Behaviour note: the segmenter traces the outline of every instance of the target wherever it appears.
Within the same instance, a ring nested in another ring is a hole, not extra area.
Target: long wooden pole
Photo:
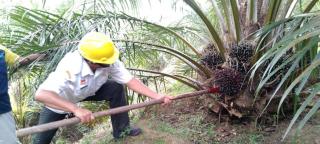
[[[72,117],[74,118],[66,119],[62,120],[48,123],[31,127],[26,128],[18,130],[16,132],[18,137],[22,137],[28,135],[42,132],[58,128],[59,127],[75,124],[79,123],[80,119],[77,117]],[[101,111],[93,113],[94,118],[95,117],[99,117],[103,116],[116,114],[129,111],[135,109],[157,104],[161,104],[163,101],[163,99],[153,99],[151,100],[146,102],[125,106],[124,106],[103,111]],[[174,100],[191,97],[194,96],[206,94],[212,92],[216,92],[211,89],[207,90],[202,90],[179,95],[174,97],[173,101]]]

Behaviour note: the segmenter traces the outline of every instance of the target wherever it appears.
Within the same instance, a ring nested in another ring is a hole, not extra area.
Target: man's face
[[[110,67],[110,64],[107,64],[95,63],[88,60],[85,60],[89,65],[92,70],[94,71],[99,68],[105,68]]]
[[[92,63],[95,65],[100,68],[105,68],[110,67],[110,64],[106,64],[96,63]]]

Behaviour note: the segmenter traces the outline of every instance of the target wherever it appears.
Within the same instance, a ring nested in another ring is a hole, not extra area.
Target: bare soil
[[[295,137],[293,131],[289,135],[283,142],[282,137],[290,122],[291,116],[284,117],[277,123],[273,115],[265,116],[257,125],[254,118],[247,117],[240,119],[231,117],[222,114],[220,115],[213,112],[204,105],[206,98],[204,97],[200,97],[198,98],[193,98],[178,100],[167,106],[162,106],[158,105],[145,108],[140,118],[135,125],[140,126],[143,130],[143,134],[135,137],[128,137],[118,141],[107,140],[107,143],[122,144],[204,144],[224,143],[235,144],[257,144],[280,144],[284,143],[311,144],[320,144],[320,139],[319,135],[320,131],[320,113],[316,114],[305,126],[301,133]],[[105,143],[101,141],[108,135],[110,137],[110,130],[108,131],[101,131],[101,133],[96,135],[92,143]]]
[[[265,116],[262,120],[258,121],[261,123],[256,123],[255,119],[248,117],[240,119],[214,113],[202,104],[207,99],[203,97],[201,98],[191,98],[177,101],[166,107],[156,106],[146,108],[144,117],[143,118],[147,123],[149,118],[155,115],[157,120],[163,121],[178,129],[188,127],[196,129],[194,125],[186,125],[188,118],[191,118],[195,116],[202,117],[201,121],[198,126],[212,124],[214,125],[214,134],[209,136],[204,134],[205,132],[200,130],[197,136],[192,137],[188,137],[188,141],[195,143],[253,143],[274,144],[287,143],[320,144],[320,113],[317,113],[305,126],[300,134],[295,136],[294,135],[295,127],[286,139],[282,141],[282,137],[289,124],[291,119],[291,115],[283,116],[277,123],[274,115]]]

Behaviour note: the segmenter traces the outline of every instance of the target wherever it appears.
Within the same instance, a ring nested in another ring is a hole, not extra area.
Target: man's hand
[[[172,96],[162,95],[161,95],[156,98],[158,99],[163,99],[163,101],[162,105],[165,105],[170,104],[173,98]]]
[[[79,108],[80,107],[76,108],[73,112],[76,117],[80,118],[80,119],[82,123],[86,123],[94,119],[94,116],[93,116],[91,111],[87,109]]]

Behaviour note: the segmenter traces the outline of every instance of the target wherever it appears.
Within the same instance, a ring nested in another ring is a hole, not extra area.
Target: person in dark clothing
[[[32,54],[25,57],[21,57],[8,49],[1,45],[0,46],[0,130],[1,128],[0,137],[0,144],[2,143],[9,144],[14,144],[19,143],[18,139],[16,135],[16,128],[14,119],[11,110],[12,112],[8,91],[8,83],[7,70],[7,66],[10,67],[16,67],[25,65],[39,58],[43,57],[46,54]]]

